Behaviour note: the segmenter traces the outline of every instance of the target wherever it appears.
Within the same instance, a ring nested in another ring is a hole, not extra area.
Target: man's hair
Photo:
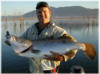
[[[39,9],[43,7],[48,7],[50,10],[50,8],[47,2],[40,2],[38,3],[37,4],[36,9]]]

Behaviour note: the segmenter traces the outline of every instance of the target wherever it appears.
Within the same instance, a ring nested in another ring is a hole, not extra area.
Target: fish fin
[[[11,46],[11,43],[7,40],[4,42],[9,46]]]
[[[37,53],[35,54],[40,53],[40,50],[34,49],[33,48],[31,52],[33,53]]]
[[[84,43],[86,47],[86,50],[82,51],[91,59],[94,59],[96,55],[96,52],[94,46],[92,44]]]

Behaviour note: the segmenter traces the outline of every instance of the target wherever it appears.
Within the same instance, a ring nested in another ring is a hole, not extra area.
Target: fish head
[[[13,50],[14,48],[15,53],[23,53],[28,50],[32,47],[32,42],[30,40],[26,40],[15,36],[14,35],[10,35],[9,32],[6,32],[6,38],[5,42],[8,46],[12,46]]]
[[[10,39],[13,44],[14,47],[15,45],[14,49],[15,53],[23,53],[31,49],[32,49],[33,45],[32,47],[32,42],[30,40],[26,40],[13,36],[15,37],[13,37]]]
[[[8,46],[11,46],[12,45],[12,41],[13,43],[16,42],[16,38],[13,36],[7,36],[5,42]]]

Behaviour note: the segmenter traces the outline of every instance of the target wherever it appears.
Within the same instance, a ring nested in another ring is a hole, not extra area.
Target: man
[[[27,29],[27,31],[20,37],[22,38],[30,40],[44,39],[49,38],[47,39],[52,38],[56,39],[59,38],[63,38],[68,39],[74,42],[76,42],[76,40],[71,36],[63,29],[59,27],[56,25],[55,24],[52,20],[51,22],[51,14],[52,14],[50,10],[49,5],[45,2],[39,2],[36,7],[36,12],[38,20],[39,21]],[[37,60],[36,60],[33,58],[30,59],[30,72],[33,73],[42,73],[43,71],[46,72],[50,72],[55,71],[55,69],[59,64],[60,66],[60,62],[63,60],[68,60],[68,58],[73,58],[77,52],[77,50],[72,50],[74,51],[69,51],[68,56],[63,55],[59,55],[58,53],[51,51],[52,55],[54,55],[56,59],[55,60],[50,57],[49,55],[46,55],[45,54],[44,59],[40,60],[42,61],[40,62]]]

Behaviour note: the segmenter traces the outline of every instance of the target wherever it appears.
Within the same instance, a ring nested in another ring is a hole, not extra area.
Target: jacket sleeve
[[[77,42],[77,40],[73,37],[67,33],[64,33],[63,36],[59,37],[62,38],[69,40],[73,42]]]
[[[66,32],[63,28],[60,27],[55,25],[53,28],[53,38],[57,39],[63,36]]]
[[[52,37],[57,38],[63,38],[69,40],[73,42],[77,42],[77,40],[66,32],[67,31],[62,28],[58,26],[55,26],[54,30],[53,28],[54,34],[53,33],[54,36]]]

